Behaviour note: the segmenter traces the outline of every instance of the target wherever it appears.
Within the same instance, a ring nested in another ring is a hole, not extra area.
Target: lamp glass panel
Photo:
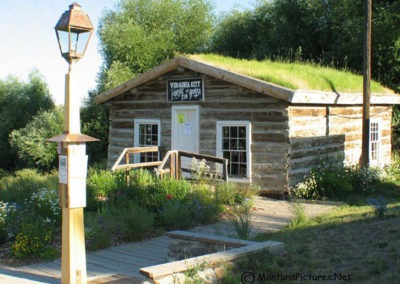
[[[79,33],[77,38],[78,40],[76,47],[77,49],[75,50],[79,53],[83,53],[85,50],[86,45],[89,39],[90,32],[82,32],[84,33]]]
[[[80,33],[76,33],[71,31],[70,34],[70,39],[71,51],[70,49],[71,54],[73,54],[79,52],[78,50],[79,34]]]
[[[58,35],[59,37],[60,47],[63,54],[68,52],[69,50],[69,36],[67,31],[65,31],[57,30]]]

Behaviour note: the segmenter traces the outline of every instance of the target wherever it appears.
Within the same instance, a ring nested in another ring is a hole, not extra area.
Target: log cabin
[[[269,77],[239,67],[248,63],[244,60],[230,59],[235,65],[230,67],[218,56],[193,55],[193,56],[178,57],[101,94],[96,99],[97,104],[106,104],[109,110],[109,134],[108,165],[111,166],[126,147],[157,145],[166,150],[181,150],[227,158],[230,181],[253,183],[272,194],[284,194],[294,185],[302,180],[319,159],[334,159],[346,164],[358,164],[361,156],[362,134],[362,91],[355,92],[337,89],[334,82],[322,72],[314,76],[328,84],[328,90],[311,89],[293,74],[277,74],[278,81],[285,77],[290,87],[275,82]],[[391,122],[393,105],[400,103],[400,96],[382,86],[377,93],[373,91],[371,98],[370,141],[370,165],[381,167],[391,162]],[[140,158],[145,160],[160,159],[160,153]],[[348,74],[342,74],[341,80],[351,80]],[[268,69],[268,62],[262,68]],[[362,89],[362,78],[359,81]]]

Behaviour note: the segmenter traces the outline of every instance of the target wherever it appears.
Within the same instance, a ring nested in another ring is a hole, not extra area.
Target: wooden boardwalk
[[[168,251],[169,239],[166,235],[134,243],[130,243],[93,252],[87,253],[87,271],[89,283],[143,283],[144,277],[139,273],[139,269],[145,267],[165,263]],[[255,201],[254,205],[252,209],[253,215],[251,226],[252,235],[272,231],[278,230],[290,222],[292,215],[291,208],[289,202],[258,197]],[[49,262],[46,262],[14,268],[4,266],[0,266],[0,283],[11,283],[15,284],[26,283],[60,283],[60,273],[61,261],[60,259]],[[226,221],[218,223],[194,228],[188,231],[205,234],[231,237],[235,238],[236,234],[231,224]],[[305,204],[304,205],[308,217],[328,212],[335,207],[332,205]]]

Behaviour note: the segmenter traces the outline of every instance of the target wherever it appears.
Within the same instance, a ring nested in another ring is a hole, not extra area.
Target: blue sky
[[[14,75],[26,81],[27,75],[35,68],[45,77],[54,101],[58,104],[64,104],[64,76],[68,67],[66,61],[61,57],[53,28],[61,15],[74,0],[0,0],[0,7],[0,52],[0,79],[4,79],[9,75]],[[101,64],[101,58],[98,52],[99,43],[96,35],[94,35],[84,58],[77,63],[74,72],[73,87],[72,91],[82,99],[86,97],[88,90],[95,87],[96,75]],[[76,0],[89,16],[96,29],[98,25],[98,20],[104,10],[113,8],[119,0]],[[213,0],[217,14],[236,8],[250,7],[251,0]]]

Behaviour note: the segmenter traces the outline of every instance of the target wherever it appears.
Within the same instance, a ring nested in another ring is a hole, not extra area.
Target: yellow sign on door
[[[185,121],[185,114],[183,113],[178,113],[178,119],[177,119],[179,124],[183,124]]]

